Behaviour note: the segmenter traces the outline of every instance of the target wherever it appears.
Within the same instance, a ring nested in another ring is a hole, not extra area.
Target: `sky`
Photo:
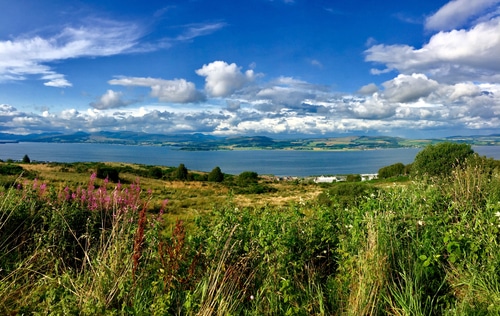
[[[277,138],[358,135],[379,135],[419,138],[500,133],[500,0],[388,0],[384,1],[270,0],[181,0],[177,1],[99,0],[0,0],[0,133],[20,134],[54,132],[130,131],[167,134],[202,133],[220,136],[243,135],[265,135]]]

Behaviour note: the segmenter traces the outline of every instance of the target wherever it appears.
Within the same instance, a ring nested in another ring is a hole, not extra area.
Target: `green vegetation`
[[[176,171],[175,172],[175,179],[178,180],[184,181],[188,180],[188,170],[185,166],[185,165],[181,163],[178,167]]]
[[[208,181],[215,182],[222,182],[224,179],[224,175],[221,170],[220,167],[216,166],[208,175]]]
[[[407,167],[402,163],[397,163],[392,165],[381,168],[378,172],[378,178],[381,179],[386,179],[388,178],[401,176],[406,174],[407,172]]]
[[[443,142],[463,143],[473,145],[500,145],[500,135],[496,134],[485,136],[462,136],[432,139],[406,139],[398,137],[378,136],[354,136],[319,138],[291,139],[274,139],[263,136],[240,136],[218,137],[199,133],[191,134],[170,135],[138,133],[129,131],[117,132],[100,131],[93,133],[77,132],[73,134],[64,134],[46,135],[42,134],[14,135],[9,134],[8,138],[17,141],[72,143],[99,143],[133,145],[149,145],[174,146],[182,150],[198,151],[202,150],[226,150],[249,149],[308,150],[358,150],[363,149],[422,147]]]
[[[187,180],[173,181],[179,168],[116,164],[104,164],[120,173],[120,183],[111,183],[109,178],[99,179],[96,172],[103,164],[87,163],[46,165],[33,163],[21,166],[11,163],[0,163],[1,178],[10,178],[19,171],[12,185],[0,191],[0,314],[113,315],[498,315],[500,311],[500,162],[471,154],[446,172],[396,183],[392,181],[349,182],[318,185],[307,183],[276,183],[250,171],[235,176],[225,175],[221,182],[209,180],[209,175],[187,171]],[[182,208],[178,203],[195,200],[202,200],[207,208]],[[244,190],[260,187],[268,190],[257,195]],[[284,197],[286,191],[290,197],[285,204],[270,204]],[[24,178],[26,172],[37,174],[38,179]]]
[[[444,176],[449,175],[454,168],[462,166],[468,157],[470,157],[474,152],[469,144],[461,144],[447,142],[434,145],[430,145],[425,148],[416,155],[412,168],[413,174],[421,176]]]

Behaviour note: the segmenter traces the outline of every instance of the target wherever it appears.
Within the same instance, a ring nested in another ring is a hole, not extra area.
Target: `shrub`
[[[463,166],[465,159],[473,154],[474,152],[469,144],[461,144],[445,142],[435,145],[429,145],[417,154],[412,166],[412,173],[418,176],[422,176],[426,175],[431,176],[443,176],[441,175],[449,176],[454,167]]]
[[[208,175],[208,181],[213,182],[222,182],[224,179],[224,175],[219,167],[217,165]]]
[[[18,165],[9,163],[5,164],[1,163],[3,164],[0,164],[0,174],[5,175],[20,175],[23,173],[24,169],[23,167]]]
[[[174,173],[174,178],[177,180],[185,181],[188,180],[188,170],[185,166],[185,165],[181,163]]]
[[[110,167],[103,165],[101,165],[97,167],[96,172],[97,178],[101,179],[105,179],[107,178],[111,181],[116,183],[119,182],[119,172],[116,168]]]
[[[378,173],[378,177],[381,179],[385,179],[387,178],[400,176],[404,174],[405,172],[405,165],[402,163],[395,163],[397,164],[390,165],[379,169]]]
[[[28,165],[31,161],[28,155],[26,153],[22,159],[22,163],[28,163]]]
[[[350,174],[346,176],[346,181],[349,182],[360,182],[362,180],[361,175],[357,174]]]
[[[258,182],[258,175],[256,172],[250,171],[245,171],[241,173],[240,174],[237,179],[237,182],[241,185],[254,184]]]
[[[163,172],[161,168],[159,167],[154,167],[150,168],[148,173],[149,177],[156,179],[161,179],[163,176]]]
[[[371,196],[375,194],[379,190],[372,185],[364,183],[351,183],[347,182],[345,183],[337,183],[331,187],[328,191],[321,193],[318,197],[318,202],[320,205],[331,206],[329,207],[336,205],[343,208],[351,207],[357,205],[363,201],[365,197]]]

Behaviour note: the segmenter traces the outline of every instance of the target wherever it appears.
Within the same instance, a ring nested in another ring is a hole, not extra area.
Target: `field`
[[[62,164],[1,163],[0,220],[0,314],[111,315],[498,315],[500,311],[500,174],[497,165],[477,157],[441,177],[399,177],[369,182],[349,182],[320,185],[300,180],[282,182],[248,173],[239,175],[224,175],[224,181],[209,181],[211,175],[190,171],[185,175],[175,168],[122,164],[102,164],[86,163]],[[115,171],[119,172],[119,181],[110,181]]]

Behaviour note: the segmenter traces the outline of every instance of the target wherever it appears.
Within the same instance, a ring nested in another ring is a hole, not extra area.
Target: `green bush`
[[[185,165],[181,163],[175,171],[174,174],[174,178],[177,180],[185,181],[188,180],[188,170],[185,166]]]
[[[24,169],[23,167],[16,164],[6,163],[0,163],[0,174],[5,175],[20,175],[23,173]]]
[[[390,165],[379,169],[378,173],[378,177],[379,179],[383,179],[400,176],[405,174],[405,165],[402,163],[395,163],[397,164]]]
[[[163,176],[163,170],[159,167],[153,167],[149,169],[148,173],[149,177],[156,179],[161,179]]]
[[[434,145],[429,145],[417,154],[412,165],[412,174],[418,176],[449,176],[455,167],[463,166],[466,159],[471,156],[474,152],[469,144],[462,144],[445,142]]]
[[[318,196],[317,200],[320,205],[324,205],[330,207],[335,205],[344,208],[355,206],[363,202],[368,197],[374,197],[377,193],[378,189],[372,185],[364,183],[354,183],[346,182],[344,183],[337,183],[330,187],[327,191],[323,192]]]
[[[259,178],[257,173],[252,171],[244,171],[238,175],[237,180],[238,184],[243,185],[254,184],[258,182]]]
[[[220,167],[216,166],[208,175],[208,181],[213,182],[222,182],[224,179],[224,175],[221,170]]]
[[[119,182],[119,173],[118,169],[111,167],[103,165],[99,165],[96,170],[96,174],[97,178],[101,179],[105,179],[107,178],[111,181],[116,183]]]

